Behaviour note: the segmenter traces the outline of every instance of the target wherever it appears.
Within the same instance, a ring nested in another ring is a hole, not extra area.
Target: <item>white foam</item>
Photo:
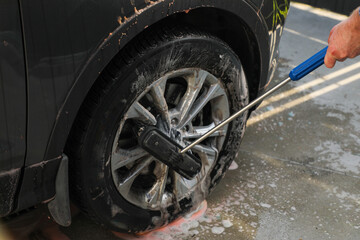
[[[266,203],[260,203],[261,206],[265,208],[271,208],[271,205]]]
[[[212,227],[211,232],[212,230],[212,233],[216,234],[220,234],[224,232],[225,228],[224,230],[224,227]]]
[[[238,168],[238,165],[235,161],[235,159],[231,164],[229,168],[229,170],[234,170]]]
[[[233,224],[230,220],[222,220],[222,223],[225,228],[228,228],[234,225]]]

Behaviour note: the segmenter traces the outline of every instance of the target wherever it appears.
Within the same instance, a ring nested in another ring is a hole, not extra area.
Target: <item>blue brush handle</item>
[[[302,63],[296,67],[290,72],[289,76],[291,79],[291,80],[295,81],[299,80],[311,72],[319,67],[324,64],[324,58],[326,54],[327,50],[328,47],[326,47],[320,51]]]

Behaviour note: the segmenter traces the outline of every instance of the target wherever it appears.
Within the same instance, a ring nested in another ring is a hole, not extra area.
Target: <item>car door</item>
[[[25,73],[24,52],[21,29],[21,22],[19,10],[18,1],[10,0],[0,0],[0,203],[0,216],[4,216],[11,212],[14,201],[14,197],[19,181],[21,169],[24,163],[24,159],[26,148],[26,82]]]

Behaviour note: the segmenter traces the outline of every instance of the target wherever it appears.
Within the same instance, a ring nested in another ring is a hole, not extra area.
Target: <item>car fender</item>
[[[138,9],[134,5],[134,14],[128,18],[120,16],[118,18],[119,26],[107,35],[101,44],[92,54],[78,76],[74,84],[68,94],[57,116],[45,155],[45,159],[54,159],[62,154],[67,138],[76,115],[89,90],[100,74],[115,55],[130,41],[143,30],[160,20],[174,14],[181,12],[188,12],[194,9],[207,7],[210,8],[217,8],[234,14],[240,18],[252,29],[257,41],[259,48],[261,62],[269,62],[269,31],[263,18],[255,8],[245,1],[233,1],[229,0],[215,1],[193,0],[191,1],[156,1],[152,2],[144,8]],[[260,78],[262,83],[266,81],[268,68],[267,64],[260,64],[265,67],[261,70]]]

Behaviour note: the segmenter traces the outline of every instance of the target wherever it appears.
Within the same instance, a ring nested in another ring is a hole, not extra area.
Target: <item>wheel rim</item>
[[[114,140],[110,162],[113,180],[118,191],[129,202],[144,209],[155,210],[164,209],[190,195],[194,190],[203,185],[216,162],[216,158],[224,143],[227,131],[227,126],[223,127],[202,143],[195,146],[192,150],[202,161],[202,168],[199,174],[191,180],[187,180],[150,155],[138,145],[136,135],[133,131],[134,125],[139,122],[143,124],[154,125],[177,141],[180,145],[184,146],[205,133],[230,115],[229,108],[229,101],[225,89],[220,81],[215,76],[204,70],[192,68],[187,68],[168,73],[146,88],[130,107],[120,122]],[[173,132],[181,133],[175,136]]]

